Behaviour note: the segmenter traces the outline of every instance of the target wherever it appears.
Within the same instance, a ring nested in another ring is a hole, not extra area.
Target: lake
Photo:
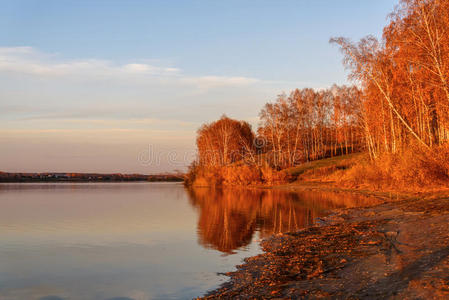
[[[316,217],[323,216],[332,209],[362,205],[372,200],[360,196],[319,192],[305,192],[297,193],[278,190],[185,188],[181,183],[30,183],[26,184],[0,184],[0,300],[32,299],[41,300],[80,299],[136,300],[147,299],[188,299],[202,295],[209,290],[217,287],[228,278],[217,273],[232,271],[246,257],[260,253],[259,240],[274,233],[293,231],[312,225]]]

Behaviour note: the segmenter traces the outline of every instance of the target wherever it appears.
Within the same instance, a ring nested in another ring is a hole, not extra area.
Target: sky
[[[0,171],[19,172],[71,172],[136,173],[151,174],[184,169],[195,156],[195,132],[203,123],[215,120],[224,114],[232,118],[248,121],[256,130],[259,111],[265,103],[275,100],[277,95],[298,88],[325,88],[334,84],[348,84],[347,74],[341,62],[342,58],[337,46],[329,44],[329,37],[342,36],[357,40],[369,34],[380,37],[397,0],[349,0],[243,1],[239,0],[217,1],[138,1],[134,0],[76,1],[40,1],[2,0],[0,4]]]

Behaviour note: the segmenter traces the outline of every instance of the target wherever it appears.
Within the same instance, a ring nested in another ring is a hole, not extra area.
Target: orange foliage
[[[294,90],[289,97],[285,95],[279,95],[275,103],[266,103],[260,114],[261,123],[258,132],[266,142],[264,149],[268,161],[274,168],[284,168],[294,166],[303,162],[338,155],[351,153],[360,150],[362,142],[359,118],[360,91],[354,87],[338,86],[334,85],[331,89],[319,91],[311,89]]]
[[[186,179],[187,185],[200,186],[238,185],[242,186],[251,185],[271,185],[284,183],[288,181],[288,175],[283,171],[277,171],[267,166],[250,165],[245,163],[235,164],[227,166],[209,166],[199,165],[191,166]]]
[[[361,114],[367,148],[374,162],[360,163],[346,173],[343,179],[355,185],[366,184],[380,188],[394,187],[408,189],[420,189],[427,187],[447,185],[449,181],[448,173],[449,167],[448,155],[449,121],[449,0],[401,0],[394,12],[390,15],[390,22],[384,29],[382,41],[369,36],[354,44],[344,38],[335,38],[330,41],[339,44],[344,55],[344,63],[352,72],[351,77],[359,82],[362,89],[361,106]]]
[[[223,115],[219,120],[211,123],[202,125],[198,131],[197,140],[197,146],[199,154],[199,162],[201,165],[214,166],[222,166],[227,165],[239,160],[244,159],[247,155],[252,153],[254,135],[250,126],[247,122],[234,120]]]
[[[254,135],[247,123],[225,117],[213,123],[204,125],[199,131],[197,140],[199,159],[197,165],[192,165],[189,180],[202,185],[213,183],[236,184],[244,185],[258,183],[271,184],[285,180],[285,174],[279,170],[308,161],[367,149],[373,162],[359,164],[343,175],[348,181],[365,183],[370,181],[381,186],[391,185],[402,186],[409,184],[423,185],[448,182],[449,100],[449,0],[401,0],[395,11],[391,14],[389,23],[384,29],[382,41],[369,36],[354,44],[344,38],[332,38],[331,42],[338,44],[344,55],[344,63],[351,71],[350,78],[356,81],[359,88],[334,86],[328,90],[317,91],[310,89],[295,90],[289,95],[279,95],[275,103],[266,103],[260,114],[259,140],[263,143],[253,143]],[[330,173],[330,168],[323,173]]]
[[[402,0],[396,10],[390,17],[390,24],[384,28],[383,38],[381,42],[370,36],[363,39],[355,45],[343,38],[336,38],[331,40],[339,45],[345,57],[344,61],[352,73],[351,77],[359,81],[363,88],[362,111],[364,129],[367,145],[371,155],[376,158],[385,152],[390,153],[400,152],[416,142],[426,148],[441,145],[449,138],[449,65],[449,0]]]
[[[383,153],[376,161],[360,161],[348,170],[334,173],[332,179],[336,180],[339,184],[346,185],[353,187],[367,187],[371,189],[389,190],[420,191],[439,189],[443,187],[449,187],[449,144],[444,146],[432,147],[431,150],[411,148],[395,154],[387,153]]]

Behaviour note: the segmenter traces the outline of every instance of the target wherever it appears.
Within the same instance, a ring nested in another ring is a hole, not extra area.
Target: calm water
[[[231,271],[246,257],[260,253],[258,240],[273,233],[300,229],[313,223],[314,218],[324,215],[330,209],[359,205],[371,200],[340,194],[312,193],[294,193],[268,190],[204,189],[187,190],[179,183],[95,183],[77,184],[67,183],[40,184],[0,184],[0,300],[13,299],[33,299],[46,300],[69,299],[190,299],[216,287],[227,278],[216,273]]]

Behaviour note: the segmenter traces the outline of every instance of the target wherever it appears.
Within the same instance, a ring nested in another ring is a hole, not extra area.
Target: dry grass
[[[362,159],[356,163],[349,169],[335,172],[329,177],[341,185],[353,187],[367,187],[371,189],[418,191],[432,190],[440,188],[447,188],[449,185],[449,145],[432,148],[431,150],[414,147],[405,150],[400,153],[392,154],[385,154],[374,161],[367,159]]]
[[[331,181],[335,181],[334,174],[339,173],[350,168],[354,165],[359,161],[364,159],[368,155],[363,153],[353,153],[355,154],[346,155],[323,159],[305,163],[299,166],[291,168],[285,170],[286,173],[298,181],[318,181],[322,182]]]
[[[351,165],[355,162],[362,158],[365,155],[361,153],[356,153],[352,154],[339,156],[337,156],[330,158],[322,159],[305,163],[295,167],[290,168],[285,170],[289,175],[299,177],[303,176],[307,177],[315,172],[319,173],[328,168],[344,169]]]
[[[262,166],[253,165],[249,165],[242,163],[236,163],[226,166],[196,166],[187,174],[186,181],[186,185],[201,186],[209,186],[232,185],[242,186],[255,185],[273,185],[287,182],[288,176],[286,172],[275,170],[266,165]]]

